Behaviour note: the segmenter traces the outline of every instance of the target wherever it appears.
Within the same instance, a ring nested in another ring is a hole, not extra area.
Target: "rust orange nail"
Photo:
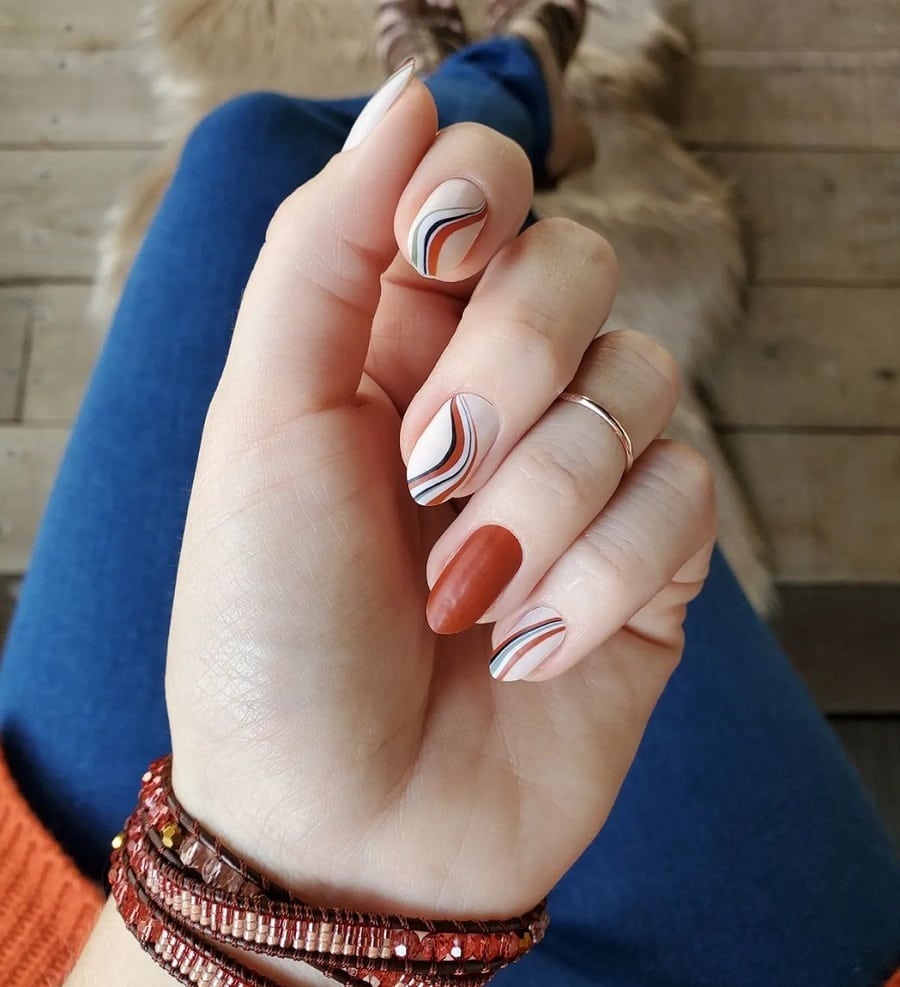
[[[498,525],[487,525],[475,531],[445,566],[430,595],[426,607],[426,614],[429,624],[437,634],[456,634],[472,626],[485,613],[516,574],[522,563],[522,550],[518,539],[507,529]]]

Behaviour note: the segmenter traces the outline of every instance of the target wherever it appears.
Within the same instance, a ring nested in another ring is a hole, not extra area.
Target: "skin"
[[[640,333],[617,333],[591,343],[615,297],[615,259],[605,240],[574,224],[550,220],[516,237],[532,196],[529,165],[513,143],[476,125],[453,126],[436,137],[436,110],[425,88],[414,82],[360,147],[342,154],[286,201],[275,217],[244,297],[227,365],[208,415],[187,522],[170,635],[167,681],[176,791],[186,807],[233,849],[313,903],[436,917],[495,918],[523,913],[547,893],[602,828],[652,711],[681,654],[683,613],[705,579],[715,523],[710,469],[684,446],[658,440],[678,397],[672,357]],[[420,509],[407,492],[403,462],[433,412],[453,393],[471,389],[495,403],[502,421],[497,442],[456,503]],[[425,620],[427,589],[468,534],[486,522],[506,525],[523,545],[523,567],[477,626],[454,636],[437,636]],[[443,282],[423,280],[398,251],[421,204],[442,181],[456,176],[477,182],[489,201],[489,221],[464,262]],[[523,611],[548,599],[572,600],[567,641],[535,682],[496,683],[487,672],[493,647]],[[169,983],[107,909],[69,985]],[[623,453],[610,429],[583,408],[553,402],[570,385],[612,410],[630,432],[640,458],[623,481]],[[306,985],[321,978],[296,967],[281,978]]]

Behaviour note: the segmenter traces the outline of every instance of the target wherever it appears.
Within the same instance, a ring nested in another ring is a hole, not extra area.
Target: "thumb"
[[[414,66],[410,62],[389,78],[364,109],[342,153],[336,155],[322,172],[285,199],[273,218],[244,295],[220,389],[252,398],[254,427],[270,427],[315,411],[353,401],[360,383],[374,314],[380,298],[380,277],[398,252],[393,230],[397,203],[417,166],[436,136],[437,114],[431,95],[412,75]]]

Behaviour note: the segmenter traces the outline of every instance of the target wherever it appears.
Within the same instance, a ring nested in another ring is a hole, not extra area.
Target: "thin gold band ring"
[[[629,435],[620,422],[607,410],[583,394],[571,392],[564,392],[560,395],[559,400],[579,405],[585,408],[602,419],[612,430],[622,446],[626,460],[625,469],[626,473],[632,468],[634,461],[633,445]]]

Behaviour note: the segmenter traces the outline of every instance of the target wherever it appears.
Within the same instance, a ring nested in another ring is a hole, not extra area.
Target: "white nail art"
[[[411,453],[407,469],[407,479],[411,494],[418,504],[433,505],[443,503],[453,497],[475,470],[493,444],[499,430],[499,421],[493,405],[475,394],[456,394],[442,406],[420,436]]]
[[[349,133],[342,150],[348,150],[356,147],[372,133],[391,107],[406,89],[415,72],[415,59],[409,59],[389,77],[364,106]]]
[[[524,679],[538,668],[562,643],[566,635],[566,626],[561,617],[549,607],[538,607],[528,612],[513,628],[494,653],[490,663],[490,674],[497,680],[508,682]]]
[[[418,272],[426,277],[435,278],[449,273],[461,263],[485,225],[487,214],[487,203],[480,188],[466,179],[450,179],[438,186],[425,202],[411,225],[408,240],[408,251],[411,262]]]

